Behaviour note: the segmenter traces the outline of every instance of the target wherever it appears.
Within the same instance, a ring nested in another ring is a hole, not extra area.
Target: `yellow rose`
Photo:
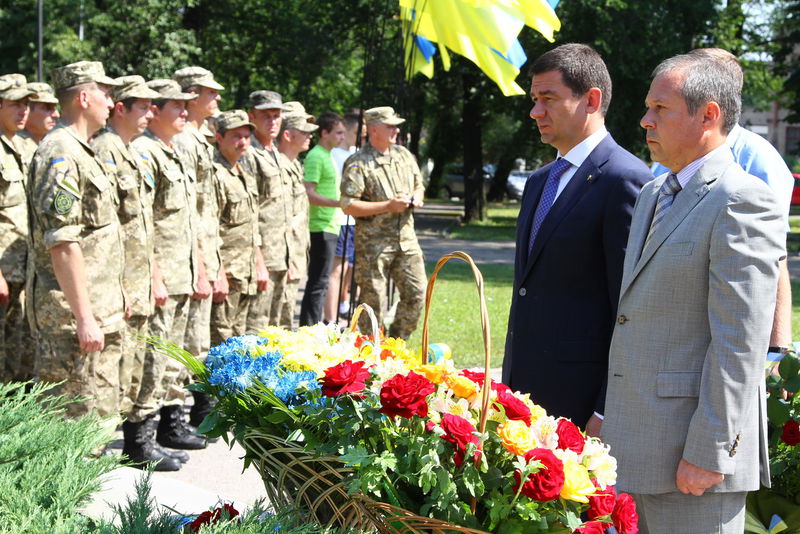
[[[444,382],[447,375],[447,370],[443,366],[428,364],[419,366],[415,370],[415,372],[422,374],[432,382],[437,385],[441,384]]]
[[[477,392],[478,388],[477,384],[465,376],[457,375],[451,375],[444,378],[449,388],[453,391],[456,396],[470,400],[474,398]]]
[[[513,454],[518,455],[523,455],[530,450],[537,447],[537,442],[530,429],[523,421],[513,420],[509,420],[499,426],[497,431],[504,447]]]
[[[588,471],[573,458],[569,458],[564,463],[564,472],[565,482],[560,494],[563,499],[584,503],[588,503],[588,496],[593,494],[597,490],[590,479]]]

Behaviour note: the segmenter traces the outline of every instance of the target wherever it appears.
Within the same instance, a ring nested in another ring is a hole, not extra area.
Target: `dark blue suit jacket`
[[[625,251],[634,203],[643,185],[653,178],[645,164],[620,146],[608,134],[590,154],[558,197],[542,224],[529,256],[528,243],[532,220],[552,163],[534,172],[527,181],[518,218],[514,285],[503,368],[503,381],[513,389],[531,394],[531,399],[553,415],[567,417],[583,428],[594,410],[603,413],[609,348],[619,295]]]

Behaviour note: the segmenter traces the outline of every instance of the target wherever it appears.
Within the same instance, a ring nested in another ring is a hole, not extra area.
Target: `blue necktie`
[[[570,162],[563,158],[559,158],[552,166],[549,172],[548,177],[539,202],[534,215],[529,238],[529,254],[532,249],[537,234],[546,216],[552,207],[555,199],[561,177],[566,170],[572,166]]]
[[[656,228],[663,220],[666,216],[670,208],[674,201],[675,196],[682,188],[675,173],[670,173],[660,189],[650,228],[645,244],[646,247]]]

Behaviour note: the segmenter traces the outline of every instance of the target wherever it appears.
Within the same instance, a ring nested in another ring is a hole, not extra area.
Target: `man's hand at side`
[[[676,479],[677,486],[680,491],[685,494],[691,494],[697,496],[701,496],[706,490],[715,485],[720,483],[725,479],[723,474],[707,470],[694,465],[685,460],[681,459],[677,470]]]

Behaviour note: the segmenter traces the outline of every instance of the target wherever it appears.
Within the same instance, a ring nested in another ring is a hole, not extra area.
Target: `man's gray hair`
[[[659,64],[653,72],[652,77],[655,78],[664,74],[676,71],[685,72],[685,78],[680,88],[680,92],[686,103],[689,112],[692,116],[702,107],[713,100],[718,104],[722,113],[722,132],[727,135],[738,122],[741,111],[741,85],[736,77],[732,75],[731,70],[712,58],[702,54],[693,54],[689,53],[672,57]]]

